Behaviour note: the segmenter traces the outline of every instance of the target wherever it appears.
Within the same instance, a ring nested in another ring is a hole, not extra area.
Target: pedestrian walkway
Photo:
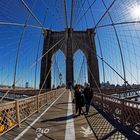
[[[21,124],[20,128],[18,127],[17,127],[5,134],[6,135],[1,136],[0,140],[95,140],[105,138],[107,134],[112,134],[111,136],[109,135],[108,139],[112,139],[113,140],[116,138],[120,140],[122,139],[126,139],[121,133],[116,131],[114,132],[114,127],[100,114],[98,112],[94,107],[91,107],[90,111],[88,116],[86,116],[82,115],[78,117],[74,115],[75,113],[75,109],[73,104],[72,103],[72,98],[73,100],[72,93],[68,90],[67,90],[59,96],[54,102],[46,106],[40,110],[40,112],[35,114]],[[120,137],[116,137],[116,135],[118,136]],[[92,129],[90,127],[91,125]],[[112,133],[113,130],[114,133]]]
[[[86,116],[87,121],[88,121],[93,132],[96,137],[96,139],[101,140],[126,140],[127,138],[121,133],[108,121],[93,107],[91,107],[90,110],[90,112],[88,116]]]

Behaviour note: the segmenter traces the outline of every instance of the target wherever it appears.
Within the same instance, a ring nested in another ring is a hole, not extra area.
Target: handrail
[[[55,100],[55,98],[59,96],[65,88],[61,88],[61,89],[54,90],[38,95],[37,95],[30,97],[13,101],[11,101],[3,103],[0,104],[0,136],[4,134],[15,127],[16,126],[20,126],[20,123],[27,119],[28,118],[32,115],[37,112],[44,106],[49,103],[50,103]]]
[[[140,128],[138,127],[140,123],[140,102],[138,101],[134,101],[126,99],[122,99],[108,95],[98,93],[94,93],[93,98],[93,103],[96,107],[100,109],[104,112],[105,112],[111,116],[120,123],[128,127],[134,131],[140,134]]]

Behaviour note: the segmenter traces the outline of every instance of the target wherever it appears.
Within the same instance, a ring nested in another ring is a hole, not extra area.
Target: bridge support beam
[[[41,63],[41,67],[40,82],[40,90],[41,88],[46,89],[51,89],[51,64],[52,66],[51,62],[52,54],[51,52],[49,53],[47,53],[42,59]],[[50,46],[50,37],[51,33],[52,32],[48,31],[44,33],[44,44],[43,51],[42,55],[44,55],[48,50]],[[47,80],[46,78],[47,76]],[[44,82],[45,81],[47,82]]]
[[[72,85],[73,87],[74,82],[73,84],[74,80],[73,67],[73,55],[72,48],[73,44],[72,39],[72,29],[69,29],[65,32],[67,32],[66,48],[67,52],[66,50],[66,82],[67,88],[71,88]]]
[[[95,88],[100,87],[99,77],[98,62],[97,58],[92,54],[90,54],[88,58],[88,62],[87,60],[88,66],[88,82],[89,82],[91,87]]]
[[[47,57],[47,61],[46,62],[47,66],[46,71],[46,78],[45,76],[46,80],[45,85],[45,89],[51,89],[51,83],[52,79],[51,75],[52,69],[51,71],[52,67],[52,54],[50,53],[48,53],[46,57]]]
[[[45,31],[44,36],[44,45],[42,55],[44,55],[52,46],[52,44],[54,44],[65,36],[65,42],[61,42],[58,44],[42,58],[41,65],[40,84],[40,88],[47,89],[51,89],[51,83],[52,79],[51,75],[52,57],[55,52],[60,49],[62,50],[66,57],[66,84],[67,88],[71,88],[74,84],[74,81],[73,56],[76,51],[76,50],[81,49],[86,56],[88,65],[88,82],[90,83],[91,87],[95,88],[100,87],[99,77],[98,60],[96,54],[96,48],[94,38],[95,34],[93,30],[94,29],[89,29],[86,31],[74,31],[70,28],[71,29],[67,28],[65,32],[64,31],[60,32],[49,31]],[[46,76],[48,76],[47,80],[46,81]]]
[[[91,87],[95,88],[100,87],[99,75],[98,60],[96,54],[96,49],[95,42],[94,38],[95,34],[93,31],[94,30],[88,29],[87,31],[89,46],[89,47],[92,49],[88,51],[88,59],[87,57],[88,61],[87,59],[88,67],[88,82],[89,82]]]

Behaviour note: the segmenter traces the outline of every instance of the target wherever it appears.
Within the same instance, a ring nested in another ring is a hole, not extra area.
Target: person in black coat
[[[79,109],[79,117],[81,115],[82,105],[82,101],[81,100],[82,96],[82,92],[80,90],[80,85],[76,85],[75,88],[75,95],[74,93],[75,97],[75,102],[76,106],[75,104],[76,114],[78,111]]]
[[[91,84],[87,83],[83,93],[84,93],[85,102],[86,108],[86,116],[89,112],[89,110],[92,98],[93,98],[93,92],[91,88],[90,89],[90,85]]]

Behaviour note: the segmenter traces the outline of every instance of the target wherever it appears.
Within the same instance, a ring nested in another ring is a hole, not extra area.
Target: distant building
[[[106,87],[105,88],[111,87],[110,86],[110,84],[108,80],[106,83],[102,82],[101,85],[102,88]]]
[[[29,82],[26,82],[25,84],[25,88],[29,88]]]

